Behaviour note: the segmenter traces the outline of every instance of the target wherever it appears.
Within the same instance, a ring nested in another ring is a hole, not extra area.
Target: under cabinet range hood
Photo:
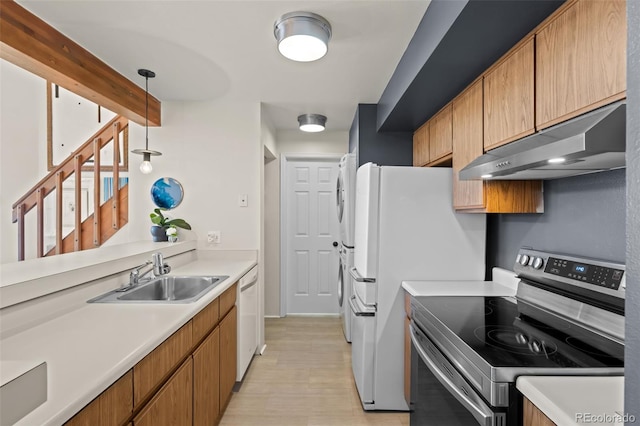
[[[489,151],[460,170],[459,175],[460,180],[523,180],[554,179],[608,170],[625,167],[626,129],[626,101],[620,101],[585,114],[532,135]]]

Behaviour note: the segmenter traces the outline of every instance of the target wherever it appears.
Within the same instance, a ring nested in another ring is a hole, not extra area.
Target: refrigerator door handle
[[[363,277],[360,275],[355,267],[351,267],[349,271],[352,278],[357,282],[375,283],[377,281],[373,278],[367,278]]]
[[[356,296],[354,295],[350,297],[349,301],[350,307],[352,311],[355,316],[375,316],[375,307],[371,310],[361,310],[357,307]]]

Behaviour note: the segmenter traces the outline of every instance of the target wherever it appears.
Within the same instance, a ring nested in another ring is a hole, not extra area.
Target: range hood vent
[[[472,162],[459,172],[459,179],[464,180],[523,180],[554,179],[615,169],[625,167],[626,131],[626,104],[624,100],[585,114],[532,135],[489,151]]]

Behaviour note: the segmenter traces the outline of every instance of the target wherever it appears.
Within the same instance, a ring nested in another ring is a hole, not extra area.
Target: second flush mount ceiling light
[[[308,12],[291,12],[281,16],[274,24],[274,34],[278,44],[278,49],[282,55],[291,60],[302,62],[308,62],[317,60],[321,58],[327,53],[328,47],[328,43],[331,38],[332,33],[331,26],[328,21],[321,16]]]
[[[319,132],[324,131],[327,119],[326,116],[318,114],[304,114],[299,116],[298,115],[299,129],[306,132]]]

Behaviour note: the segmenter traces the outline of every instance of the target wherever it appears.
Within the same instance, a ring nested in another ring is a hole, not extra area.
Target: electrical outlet
[[[208,243],[219,244],[221,240],[221,235],[220,231],[208,231],[207,236],[207,241]]]

